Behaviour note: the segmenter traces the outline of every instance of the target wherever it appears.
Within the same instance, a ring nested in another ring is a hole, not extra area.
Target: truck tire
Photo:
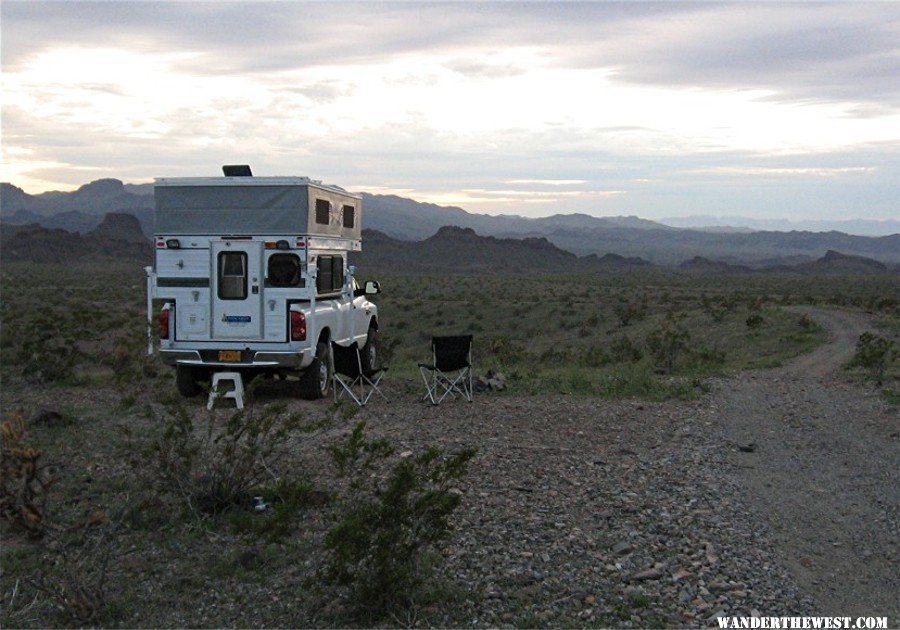
[[[329,346],[323,342],[316,345],[316,354],[312,362],[301,375],[299,385],[299,391],[301,398],[308,400],[315,400],[323,398],[327,395],[330,387],[331,371],[328,353]]]
[[[188,366],[176,365],[176,386],[179,393],[184,397],[190,398],[198,395],[202,392],[198,381],[199,377],[196,369]]]
[[[380,360],[380,348],[378,342],[378,331],[373,327],[369,327],[366,343],[362,348],[361,357],[363,372],[370,373],[378,368]]]

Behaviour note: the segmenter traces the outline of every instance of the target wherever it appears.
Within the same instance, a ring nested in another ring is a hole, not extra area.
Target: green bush
[[[850,363],[850,367],[860,367],[867,371],[870,377],[880,384],[883,380],[886,372],[898,355],[894,342],[871,333],[867,332],[860,335],[856,347],[856,352]]]
[[[633,323],[641,320],[645,318],[647,314],[648,306],[646,299],[639,301],[633,301],[621,300],[614,308],[616,314],[622,326],[628,326]]]
[[[437,543],[450,535],[449,517],[461,502],[461,493],[451,486],[465,475],[468,462],[476,452],[472,448],[445,457],[440,449],[432,447],[417,455],[402,456],[384,476],[371,473],[374,467],[394,451],[383,440],[367,441],[364,436],[365,423],[358,423],[345,445],[332,449],[332,456],[339,473],[350,477],[337,523],[326,535],[325,544],[328,555],[326,578],[351,590],[357,611],[370,618],[380,618],[393,608],[407,606],[426,576],[424,559]]]
[[[203,423],[198,428],[184,407],[171,404],[163,421],[163,431],[152,447],[152,456],[157,468],[158,491],[184,500],[192,513],[217,514],[237,506],[247,506],[254,492],[265,484],[275,480],[274,472],[285,455],[290,433],[314,427],[296,414],[285,414],[285,404],[272,404],[259,410],[252,406],[233,413],[224,423],[213,414],[207,414]]]
[[[647,348],[657,367],[666,371],[674,370],[680,357],[690,351],[690,345],[691,337],[689,333],[677,318],[669,318],[660,328],[650,333],[646,339]]]

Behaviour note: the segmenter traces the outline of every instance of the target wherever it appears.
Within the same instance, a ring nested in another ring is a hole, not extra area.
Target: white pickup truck
[[[227,166],[225,178],[171,178],[155,180],[156,226],[155,230],[156,268],[147,267],[148,321],[158,323],[158,348],[162,361],[176,368],[179,393],[194,397],[217,370],[299,377],[299,395],[311,399],[325,397],[330,385],[331,345],[361,348],[364,367],[374,368],[377,361],[378,311],[368,297],[379,292],[378,282],[370,281],[361,289],[347,260],[348,252],[361,250],[361,197],[304,177],[251,177],[247,166],[237,170],[243,175],[230,176]],[[153,300],[165,300],[159,312],[154,314]]]

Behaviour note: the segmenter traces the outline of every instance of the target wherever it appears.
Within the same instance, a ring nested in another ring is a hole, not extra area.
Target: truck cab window
[[[244,300],[247,296],[247,255],[243,252],[221,252],[218,257],[218,298],[226,300]]]
[[[299,257],[294,254],[275,253],[269,257],[267,271],[268,285],[272,287],[296,287],[301,285],[301,265]]]

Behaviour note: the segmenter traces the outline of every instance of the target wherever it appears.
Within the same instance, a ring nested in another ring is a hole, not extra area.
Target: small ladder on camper
[[[244,405],[244,389],[240,372],[224,371],[221,372],[216,372],[213,376],[207,407],[208,411],[212,409],[217,398],[234,399],[237,409],[243,409]],[[233,390],[221,392],[220,388],[220,382],[229,381],[233,383]]]

